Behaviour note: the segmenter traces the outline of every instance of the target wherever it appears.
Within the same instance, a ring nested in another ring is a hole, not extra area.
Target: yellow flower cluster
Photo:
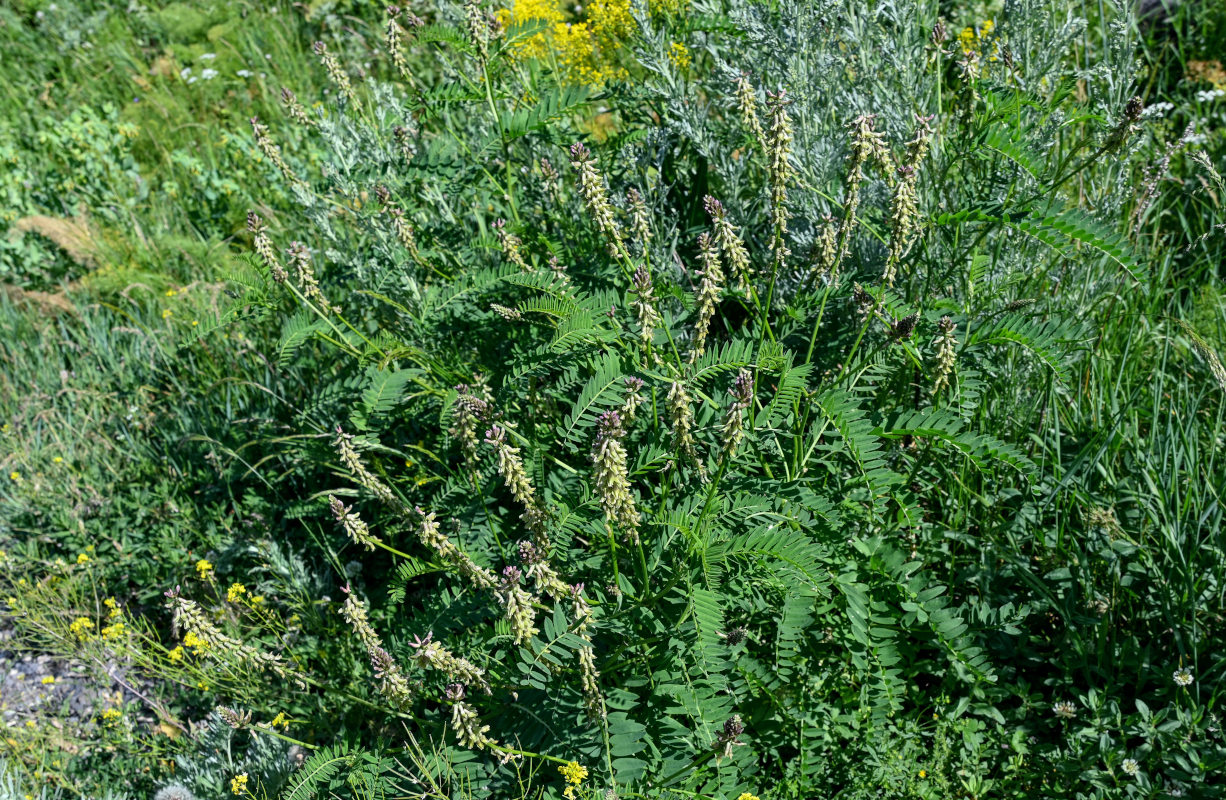
[[[193,654],[197,656],[201,655],[207,650],[208,644],[198,637],[195,632],[188,631],[183,638],[183,645],[192,649]]]
[[[122,712],[114,708],[107,708],[101,715],[101,719],[104,725],[108,727],[113,727],[118,724],[122,717]]]
[[[683,15],[688,9],[690,4],[690,0],[649,0],[648,5],[649,12],[653,18],[666,17],[678,17]]]
[[[247,593],[247,589],[243,584],[235,582],[229,588],[227,594],[227,601],[234,603],[240,602],[243,597]]]
[[[958,45],[963,55],[967,57],[975,56],[981,57],[987,56],[989,61],[998,61],[1000,48],[999,40],[994,34],[995,25],[993,20],[985,20],[977,30],[971,27],[964,28],[958,35]]]
[[[202,559],[196,563],[195,568],[198,574],[199,580],[207,580],[211,579],[214,568],[212,564],[208,560]]]
[[[110,625],[103,627],[100,632],[103,639],[114,639],[122,637],[127,631],[126,627],[122,621],[117,621]]]
[[[563,23],[565,19],[557,0],[515,0],[511,9],[506,9],[499,12],[499,18],[505,29],[514,25],[523,25],[531,29],[543,22],[547,27],[547,31],[552,31],[553,27]],[[527,37],[513,39],[516,54],[521,59],[547,59],[550,50],[546,31],[538,31]]]
[[[511,8],[500,11],[499,18],[505,28],[521,25],[537,31],[526,36],[514,38],[512,46],[518,60],[552,60],[568,83],[599,86],[611,80],[624,78],[628,72],[619,65],[620,47],[635,31],[635,23],[631,13],[629,0],[594,0],[586,9],[586,19],[569,21],[558,0],[513,0]]]
[[[248,776],[245,772],[232,778],[231,785],[231,792],[235,795],[240,795],[245,794],[247,790]]]
[[[69,629],[80,641],[84,641],[90,638],[94,627],[94,623],[92,619],[85,617],[79,617],[70,624]]]
[[[574,761],[572,761],[558,768],[567,784],[563,791],[564,797],[568,800],[572,800],[576,795],[576,789],[588,776],[588,769]]]
[[[688,49],[684,44],[677,42],[672,42],[669,47],[668,56],[669,60],[678,70],[683,71],[687,70],[692,62],[691,54]]]

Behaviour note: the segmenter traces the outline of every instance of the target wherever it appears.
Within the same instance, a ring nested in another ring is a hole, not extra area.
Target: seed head
[[[936,342],[936,351],[934,373],[933,396],[939,394],[941,390],[949,386],[956,358],[957,339],[954,334],[956,327],[949,316],[944,316],[938,324],[939,333]]]
[[[336,496],[329,496],[329,504],[334,516],[355,544],[365,547],[368,551],[372,551],[381,543],[379,539],[371,534],[367,525],[351,507],[346,507]]]
[[[629,484],[626,452],[621,440],[624,435],[621,416],[616,410],[602,413],[598,420],[597,434],[592,453],[594,467],[593,478],[596,494],[605,513],[606,523],[610,530],[619,529],[628,542],[636,545],[639,541],[638,529],[640,518]]]
[[[500,218],[493,225],[494,230],[505,258],[507,262],[514,265],[524,272],[531,272],[536,269],[526,262],[520,250],[522,243],[520,237],[506,231],[506,220]]]
[[[733,400],[726,413],[721,431],[721,442],[724,458],[729,459],[735,456],[736,450],[744,436],[744,425],[743,412],[751,407],[753,400],[753,378],[748,370],[742,369],[738,374],[730,391]]]
[[[325,43],[321,41],[316,41],[313,46],[313,50],[321,60],[330,79],[336,86],[342,98],[348,103],[354,103],[357,99],[348,76],[333,55],[327,51]]]
[[[580,192],[584,200],[585,206],[593,221],[606,238],[610,257],[617,258],[625,251],[622,235],[615,218],[603,177],[597,168],[588,148],[581,143],[574,143],[570,149],[571,163],[578,175]]]
[[[644,360],[654,362],[659,360],[652,348],[654,329],[661,319],[654,295],[654,288],[650,272],[645,264],[639,264],[633,275],[633,281],[636,297],[631,303],[635,311],[640,327],[639,338]]]
[[[725,208],[719,200],[709,195],[704,197],[704,207],[711,219],[713,227],[714,239],[726,261],[737,278],[737,288],[742,291],[746,291],[752,271],[748,253],[739,233],[727,216]]]
[[[636,188],[630,187],[627,191],[627,203],[631,212],[631,232],[639,247],[639,252],[645,252],[652,237],[652,233],[650,228],[648,211],[642,196]]]
[[[284,86],[281,90],[281,100],[291,118],[297,123],[306,127],[310,127],[314,125],[314,121],[310,119],[306,110],[298,100],[294,92]]]
[[[712,745],[717,752],[716,761],[733,758],[733,747],[744,746],[744,742],[739,741],[739,737],[744,733],[745,727],[739,714],[734,716],[725,721],[722,731]]]
[[[713,319],[718,303],[722,294],[724,277],[720,267],[718,251],[710,235],[704,232],[698,237],[699,257],[702,278],[696,298],[697,316],[693,345],[690,354],[691,364],[703,354],[711,320]]]
[[[765,133],[758,116],[756,93],[746,74],[741,72],[736,81],[736,96],[741,115],[742,122],[752,135],[759,148],[765,153],[768,145]]]

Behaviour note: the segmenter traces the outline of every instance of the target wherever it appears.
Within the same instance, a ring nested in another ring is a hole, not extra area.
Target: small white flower
[[[205,68],[201,74],[201,78],[205,80],[210,80],[218,76],[220,74],[217,70],[209,68]]]
[[[1191,685],[1194,681],[1192,671],[1188,668],[1180,668],[1174,672],[1173,677],[1174,682],[1181,687],[1185,687]]]
[[[1211,90],[1206,90],[1198,91],[1196,95],[1196,99],[1201,102],[1212,102],[1226,95],[1226,90],[1216,89]]]
[[[203,61],[209,61],[213,60],[217,57],[215,53],[203,53],[199,58]]]
[[[1076,715],[1076,708],[1073,703],[1066,701],[1059,701],[1053,705],[1053,712],[1059,717],[1065,719],[1073,719]]]
[[[1139,765],[1137,761],[1130,758],[1126,758],[1121,763],[1121,769],[1127,776],[1136,776],[1139,771]]]
[[[1149,119],[1163,117],[1168,112],[1174,109],[1174,105],[1169,102],[1159,102],[1146,107],[1142,113],[1142,118]]]
[[[186,67],[181,70],[180,75],[181,79],[187,80],[191,73],[192,72],[191,67]]]
[[[190,84],[197,82],[198,78],[195,76],[191,76],[193,77],[188,78],[187,83]]]
[[[236,71],[236,75],[240,77],[247,78],[251,77],[254,74],[249,70],[244,69]]]

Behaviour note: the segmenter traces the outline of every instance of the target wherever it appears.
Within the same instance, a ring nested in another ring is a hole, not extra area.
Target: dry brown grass
[[[91,269],[97,265],[98,242],[85,217],[67,218],[36,215],[22,218],[16,221],[13,228],[20,232],[32,232],[49,240],[62,250],[67,256],[80,266]]]

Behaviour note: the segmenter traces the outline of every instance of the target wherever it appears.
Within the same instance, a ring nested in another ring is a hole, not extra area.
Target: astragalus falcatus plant
[[[302,656],[366,702],[387,707],[379,734],[428,737],[465,754],[462,768],[500,792],[515,781],[517,763],[577,762],[600,791],[642,793],[663,788],[728,798],[794,781],[840,783],[813,754],[816,740],[830,759],[841,742],[890,749],[899,716],[922,701],[906,665],[923,660],[948,702],[978,702],[996,675],[989,649],[1021,612],[949,595],[924,562],[943,555],[912,544],[932,537],[947,484],[1026,495],[1042,476],[1018,429],[985,425],[985,375],[1006,365],[1028,386],[1068,380],[1084,330],[1054,303],[1009,310],[1006,290],[1050,291],[1052,273],[1109,263],[1120,286],[1144,279],[1130,245],[1080,209],[1069,179],[1124,147],[1110,127],[1088,125],[1073,151],[1044,151],[1070,96],[1058,88],[1067,73],[1048,48],[1070,47],[1071,33],[1019,2],[989,37],[953,40],[932,35],[938,4],[828,3],[733,4],[720,25],[691,33],[710,69],[685,74],[656,47],[686,29],[653,4],[598,3],[569,27],[518,1],[506,15],[475,1],[388,28],[398,82],[355,81],[326,45],[315,48],[340,97],[308,120],[331,157],[292,223],[296,239],[282,259],[257,216],[250,226],[265,281],[250,277],[246,303],[286,314],[282,358],[319,347],[334,360],[318,408],[336,416],[311,434],[336,442],[328,483],[304,488],[303,515],[334,515],[332,546],[357,563],[318,626],[352,640],[354,675]],[[1089,102],[1114,113],[1124,96],[1094,83]],[[873,58],[888,63],[879,92],[866,93]],[[269,131],[255,123],[260,146],[274,155]],[[598,116],[599,104],[616,102],[616,120]],[[580,23],[593,41],[574,41]]]

